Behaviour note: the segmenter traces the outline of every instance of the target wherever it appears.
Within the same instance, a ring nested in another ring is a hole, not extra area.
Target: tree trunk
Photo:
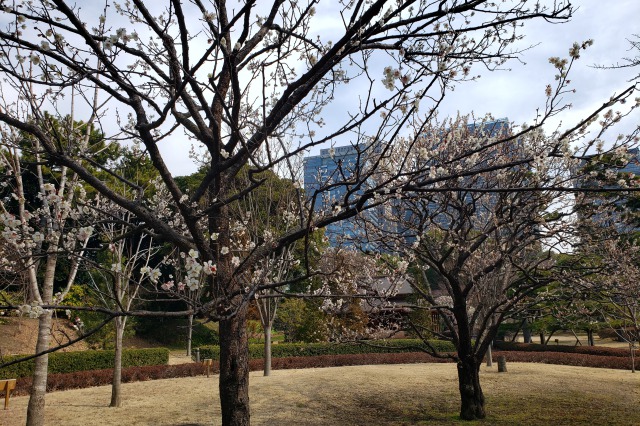
[[[121,387],[122,365],[122,341],[126,322],[124,317],[116,317],[115,322],[116,331],[115,336],[115,346],[114,365],[112,383],[112,390],[110,407],[121,407]]]
[[[529,320],[525,318],[522,330],[523,330],[523,335],[524,343],[532,343],[532,339],[531,330],[529,324]]]
[[[479,370],[480,364],[471,356],[459,361],[457,365],[458,369],[459,388],[461,399],[461,404],[460,417],[464,420],[471,420],[482,419],[486,416],[484,404],[485,402],[483,393],[480,385]]]
[[[486,366],[488,367],[492,367],[492,346],[493,345],[489,344],[487,349],[486,358]]]
[[[26,424],[28,426],[41,426],[45,424],[45,398],[47,385],[48,367],[48,354],[44,354],[36,358],[33,379],[28,406]],[[49,349],[49,345],[51,333],[52,315],[52,311],[47,311],[39,317],[38,330],[38,336],[36,346],[36,354]]]
[[[545,345],[546,344],[545,339],[545,337],[544,332],[540,332],[539,335],[540,339],[540,343],[541,345]]]
[[[248,338],[246,329],[247,303],[243,305],[232,318],[220,321],[220,365],[219,388],[223,426],[248,426],[250,422],[249,391],[249,364]]]
[[[594,336],[593,334],[593,330],[587,330],[587,334],[588,346],[595,346]]]
[[[188,325],[187,346],[187,354],[186,352],[187,357],[191,357],[192,345],[192,341],[193,321],[193,315],[189,315],[188,320]]]
[[[264,347],[264,376],[269,376],[271,371],[271,325],[269,324],[264,326],[264,340],[265,338]]]

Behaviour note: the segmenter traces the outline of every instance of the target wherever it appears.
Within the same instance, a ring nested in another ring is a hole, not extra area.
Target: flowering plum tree
[[[421,179],[415,180],[385,198],[379,197],[380,207],[359,218],[371,244],[377,245],[381,250],[397,254],[411,263],[409,279],[422,302],[412,308],[438,311],[442,324],[410,324],[414,332],[428,343],[427,337],[434,335],[452,340],[458,352],[452,357],[457,361],[461,406],[461,418],[471,420],[485,417],[484,399],[479,378],[479,367],[500,325],[505,319],[517,317],[524,308],[536,303],[536,291],[554,281],[558,275],[556,257],[552,254],[575,239],[576,227],[569,219],[572,212],[567,195],[560,189],[569,187],[573,174],[566,171],[577,170],[582,160],[575,158],[569,147],[559,148],[557,139],[547,137],[538,130],[520,134],[507,127],[496,131],[494,121],[469,125],[465,117],[436,128],[420,129],[420,133],[406,141],[414,145],[414,167],[428,170]],[[497,146],[495,140],[505,141]],[[466,152],[474,153],[464,159]],[[534,161],[521,161],[533,157]]]
[[[572,292],[566,292],[564,297],[572,301],[587,300],[590,304],[590,314],[597,317],[616,330],[618,337],[628,342],[634,371],[635,344],[640,338],[640,314],[638,301],[640,296],[638,261],[639,257],[638,224],[638,195],[630,190],[640,185],[640,180],[628,167],[637,160],[637,149],[630,153],[618,153],[600,156],[604,161],[585,163],[586,176],[583,181],[584,185],[590,187],[596,186],[603,187],[608,191],[596,194],[581,194],[577,199],[577,209],[580,219],[580,243],[577,251],[584,259],[590,273],[582,276],[576,281]],[[573,302],[571,306],[575,312],[582,304]]]
[[[107,2],[102,10],[61,0],[2,1],[1,5],[0,58],[4,99],[12,100],[0,112],[0,120],[37,140],[43,160],[74,172],[100,194],[135,215],[142,227],[177,247],[183,253],[197,252],[189,277],[189,291],[201,289],[201,299],[191,308],[171,315],[201,314],[220,321],[221,371],[219,384],[223,425],[249,424],[247,304],[265,286],[249,279],[253,270],[262,260],[330,223],[355,217],[378,203],[373,197],[387,197],[415,178],[431,171],[414,167],[413,142],[398,150],[395,146],[421,107],[430,122],[448,89],[473,77],[474,65],[495,69],[521,53],[513,44],[520,39],[518,23],[533,19],[561,22],[571,17],[571,5],[559,1],[548,7],[517,0],[512,6],[484,0],[391,2],[384,0],[325,3],[314,0],[291,2],[164,1],[152,3],[134,0],[122,4]],[[87,153],[79,145],[62,143],[55,133],[48,132],[43,108],[65,111],[70,103],[86,100],[88,88],[96,88],[102,103],[86,102],[87,110],[97,118],[108,142],[135,140],[147,152],[169,194],[166,200],[185,228],[160,215],[138,190],[123,195],[104,183],[86,163]],[[252,239],[246,237],[246,225],[235,215],[237,202],[263,185],[259,172],[278,170],[295,183],[301,176],[290,174],[289,161],[317,145],[349,139],[360,154],[358,164],[343,164],[330,181],[322,182],[311,196],[313,206],[305,206],[290,227]],[[205,168],[194,190],[183,192],[167,162],[166,144],[178,144],[186,152],[190,141],[195,144],[194,154]],[[431,189],[432,183],[482,171],[480,166],[469,172],[455,166],[480,148],[473,148],[436,166],[434,180],[418,186]],[[549,106],[532,130],[563,108],[560,102],[569,65],[558,60],[560,75],[557,89],[549,88]],[[322,16],[328,14],[342,24],[328,35],[316,32]],[[353,87],[359,101],[345,113],[340,95],[346,86]],[[326,208],[316,208],[336,187],[345,191]],[[340,119],[326,120],[321,113],[340,107]],[[233,183],[243,169],[250,176],[243,188]],[[381,178],[375,189],[364,185],[376,175]],[[609,102],[627,98],[634,89],[628,89]],[[560,153],[568,141],[561,138],[553,154]],[[202,271],[211,271],[214,265],[217,273],[195,278]],[[531,156],[518,160],[525,165],[536,160]],[[150,270],[150,278],[163,271]]]
[[[22,277],[25,304],[18,307],[20,313],[39,319],[38,334],[35,354],[44,354],[36,358],[33,381],[28,408],[28,419],[37,418],[44,409],[50,342],[53,310],[42,305],[59,305],[73,284],[89,239],[93,233],[93,227],[85,220],[86,216],[82,206],[85,192],[76,174],[64,166],[56,170],[45,169],[38,140],[13,128],[3,125],[0,131],[0,168],[3,172],[2,189],[4,197],[0,202],[1,235],[6,252],[11,252],[11,256],[2,258],[2,269],[10,268]],[[71,118],[61,122],[49,120],[50,131],[55,131],[66,141],[71,141],[81,149],[87,146],[90,138],[90,127],[78,128]],[[65,262],[67,276],[63,285],[54,293],[56,274]]]

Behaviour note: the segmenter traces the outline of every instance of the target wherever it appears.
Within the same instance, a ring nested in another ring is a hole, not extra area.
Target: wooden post
[[[204,367],[205,365],[207,377],[211,376],[210,375],[211,369],[213,365],[213,360],[211,359],[205,359],[203,362]]]
[[[4,409],[7,410],[8,408],[10,393],[16,386],[16,379],[8,379],[4,380],[0,380],[0,391],[4,390],[5,392],[5,398]]]

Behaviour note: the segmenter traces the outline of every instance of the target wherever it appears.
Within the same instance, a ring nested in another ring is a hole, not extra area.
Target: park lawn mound
[[[422,352],[345,354],[274,358],[272,362],[272,370],[325,368],[330,367],[371,365],[429,363],[442,363],[453,362],[452,358],[438,358]],[[627,370],[631,368],[630,359],[614,356],[602,356],[545,352],[509,352],[495,351],[493,355],[495,361],[500,355],[505,357],[508,363],[515,362],[540,363],[573,366]],[[202,363],[185,363],[187,364],[143,366],[123,368],[122,380],[125,383],[131,382],[203,375],[207,372]],[[62,374],[49,374],[48,392],[105,385],[110,384],[112,379],[112,369],[104,369]],[[18,379],[15,395],[28,395],[31,382],[31,377]],[[263,359],[250,359],[249,366],[251,371],[263,371]],[[214,360],[209,373],[219,373],[219,363]],[[640,368],[640,363],[636,362],[636,368]]]
[[[250,373],[251,425],[279,425],[318,426],[395,425],[420,424],[427,425],[483,424],[495,426],[527,425],[532,426],[589,424],[614,426],[640,424],[640,411],[637,406],[640,395],[640,376],[625,371],[538,364],[510,363],[508,373],[497,373],[496,368],[481,367],[481,377],[487,401],[488,418],[484,421],[470,423],[458,420],[459,398],[455,364],[378,365],[296,370],[275,370],[270,377],[263,377],[260,372]],[[108,408],[111,389],[107,386],[53,393],[47,396],[46,415],[48,425],[85,426],[88,420],[95,426],[131,424],[178,425],[213,425],[219,423],[220,412],[216,377],[195,377],[123,384],[123,408]],[[24,424],[28,397],[18,396],[12,399],[10,407],[0,418],[1,425]]]

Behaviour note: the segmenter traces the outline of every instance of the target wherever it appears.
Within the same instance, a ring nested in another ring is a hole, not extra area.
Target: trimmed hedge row
[[[527,362],[586,367],[631,370],[631,361],[630,357],[610,356],[603,356],[573,353],[550,352],[496,351],[494,354],[494,358],[500,355],[504,355],[508,361],[515,362]],[[635,368],[640,370],[640,360],[635,358]]]
[[[540,352],[553,352],[570,353],[591,355],[606,356],[629,357],[630,353],[628,349],[618,348],[612,348],[600,346],[575,346],[553,345],[543,345],[539,344],[496,341],[493,347],[498,350],[511,351]],[[640,355],[637,348],[636,353]]]
[[[82,371],[108,369],[114,367],[114,351],[91,351],[61,352],[49,353],[49,373],[68,373]],[[168,364],[169,352],[168,348],[152,348],[150,349],[124,349],[122,355],[122,366],[126,367]],[[33,359],[28,361],[18,363],[0,369],[0,378],[15,378],[32,376],[35,364]],[[16,355],[2,358],[3,363],[22,358],[27,355]]]
[[[123,383],[161,379],[198,376],[206,373],[204,365],[196,363],[188,363],[190,364],[141,366],[123,368],[121,379]],[[80,371],[69,373],[49,374],[47,382],[47,392],[86,388],[96,386],[111,385],[113,376],[113,369],[100,369],[102,370],[84,371]],[[17,380],[16,387],[11,395],[28,395],[32,381],[32,377],[22,377]]]
[[[301,357],[327,355],[338,355],[384,353],[394,353],[417,352],[422,349],[426,349],[426,345],[419,339],[394,339],[383,341],[374,341],[358,343],[330,343],[326,342],[318,343],[280,343],[272,345],[272,358]],[[206,346],[200,348],[200,359],[208,359],[219,360],[220,351],[219,346]],[[453,344],[447,341],[434,340],[429,342],[438,352],[456,352]],[[249,344],[249,359],[261,359],[264,355],[264,344]],[[191,357],[195,360],[195,354]]]

